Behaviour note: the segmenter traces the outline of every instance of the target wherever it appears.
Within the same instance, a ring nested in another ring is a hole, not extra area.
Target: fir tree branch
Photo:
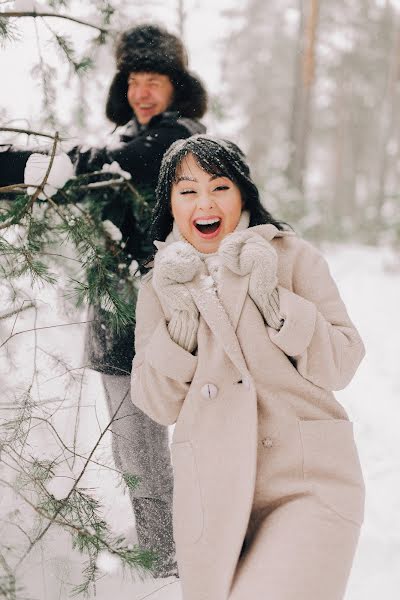
[[[55,134],[54,139],[52,150],[50,157],[50,161],[47,170],[43,179],[40,185],[38,186],[31,199],[30,205],[34,205],[33,204],[44,189],[46,183],[52,168],[57,147],[59,140],[59,135],[58,130]]]
[[[1,522],[3,522],[16,528],[27,538],[30,543],[32,541],[29,535],[19,524],[12,521],[6,520],[5,520]]]
[[[41,517],[51,522],[46,526],[46,531],[53,524],[59,525],[63,528],[67,527],[77,533],[84,536],[89,536],[98,542],[101,548],[108,550],[112,555],[120,556],[120,553],[107,542],[104,538],[89,530],[70,522],[63,517],[63,514],[59,519],[58,517],[72,492],[60,503],[60,507],[56,510],[56,514],[51,516],[44,510],[40,508],[25,496],[22,492],[18,490],[8,481],[0,478],[0,483],[1,483],[10,489],[18,496]],[[33,547],[42,538],[38,536],[30,545],[29,548]],[[20,566],[21,560],[16,564],[16,569]]]
[[[80,186],[81,191],[82,190],[89,190],[106,188],[113,187],[118,187],[124,184],[128,181],[127,180],[123,178],[119,178],[121,179],[111,179],[107,181],[95,182]]]
[[[22,590],[18,589],[17,591],[15,576],[4,557],[0,551],[0,563],[3,569],[6,574],[6,582],[3,577],[0,577],[0,595],[6,600],[16,600],[17,597],[16,592]],[[19,598],[22,600],[30,600],[27,598],[23,599],[19,593]]]
[[[60,327],[64,327],[76,325],[80,325],[90,323],[94,321],[94,319],[83,321],[82,321],[63,324],[59,324],[34,328],[32,328],[14,333],[7,338],[4,342],[0,344],[0,348],[1,348],[11,339],[19,335],[24,333],[28,333],[37,330],[35,331],[50,329]]]
[[[60,443],[62,448],[67,452],[74,456],[86,461],[87,457],[72,449],[67,445],[61,437],[56,428],[50,420],[43,417],[36,416],[32,416],[31,419],[39,423],[37,424],[44,423],[50,428],[54,435],[54,438]],[[121,471],[118,469],[92,459],[91,463],[103,468],[121,475]],[[134,487],[134,483],[133,479],[129,481],[129,477],[136,478],[138,477],[131,475],[128,476],[128,482],[126,477],[123,473],[122,476],[127,485],[132,488]],[[20,461],[22,457],[17,454],[18,460],[14,459],[8,452],[10,459],[15,461],[18,467],[20,467]],[[9,421],[10,425],[14,423],[14,421]],[[119,419],[114,419],[113,423],[118,420]],[[11,468],[11,465],[6,465]],[[42,404],[46,401],[44,401],[40,404]],[[67,461],[66,457],[64,460]],[[15,409],[15,405],[13,408]],[[3,404],[2,407],[3,410]]]
[[[52,12],[40,12],[33,10],[35,11],[5,11],[0,14],[1,18],[21,18],[30,17],[35,18],[40,17],[55,18],[59,18],[69,20],[76,23],[98,30],[101,34],[107,34],[111,32],[110,30],[99,26],[90,22],[75,18],[68,15],[59,14]]]
[[[0,131],[8,132],[13,133],[23,133],[28,135],[32,135],[51,139],[55,140],[55,135],[50,134],[36,131],[27,129],[17,128],[4,127],[0,127]],[[66,141],[70,138],[63,138],[59,137],[58,140],[61,141]],[[1,12],[0,15],[1,17]]]
[[[58,48],[65,57],[68,62],[73,68],[78,76],[86,71],[93,66],[93,62],[90,57],[86,56],[82,60],[78,62],[75,58],[75,52],[71,42],[67,36],[58,34],[49,24],[46,20],[42,20],[44,24],[53,37]]]
[[[74,493],[80,481],[84,475],[88,466],[90,463],[94,454],[99,446],[104,436],[108,431],[114,420],[115,416],[119,411],[128,393],[128,391],[123,397],[116,410],[112,416],[104,430],[102,431],[84,464],[80,473],[76,479],[71,489],[64,500],[64,501],[55,512],[50,521],[27,549],[19,560],[17,564],[18,567],[29,554],[33,548],[45,535],[55,521],[62,510],[65,502],[66,504],[73,493]]]
[[[56,93],[53,81],[53,73],[55,76],[55,69],[46,64],[42,52],[40,36],[36,19],[34,21],[34,26],[36,43],[39,60],[39,64],[31,69],[31,73],[33,77],[37,74],[40,75],[42,84],[43,94],[43,106],[47,114],[46,121],[50,123],[53,129],[56,121],[54,113],[54,105],[56,98]]]
[[[30,184],[18,183],[20,184],[13,184],[6,186],[0,187],[0,193],[6,193],[15,190],[20,190],[25,189],[32,186],[28,185]],[[9,226],[9,224],[4,225],[4,223],[0,225],[0,228],[4,228]]]
[[[4,320],[9,318],[10,317],[20,313],[26,310],[36,306],[34,302],[32,302],[18,309],[16,309],[8,313],[5,313],[1,314],[0,312],[0,320]]]
[[[156,593],[157,593],[164,588],[176,583],[176,581],[171,581],[154,590],[148,594],[145,594],[147,595],[141,597],[139,600],[146,600],[146,599],[151,597],[152,596]]]
[[[81,264],[81,263],[78,259],[64,255],[57,253],[46,252],[38,251],[37,254],[45,256],[52,256],[61,258],[75,262],[79,264]]]

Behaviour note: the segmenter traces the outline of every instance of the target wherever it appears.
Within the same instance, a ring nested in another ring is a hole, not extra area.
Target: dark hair
[[[164,241],[173,228],[173,219],[170,202],[172,186],[176,181],[181,163],[190,153],[194,156],[197,163],[203,170],[211,175],[217,175],[226,176],[238,186],[246,210],[250,213],[250,226],[270,223],[276,226],[279,230],[283,230],[287,224],[281,221],[277,221],[262,205],[257,187],[251,178],[250,170],[243,153],[237,145],[230,141],[213,138],[209,136],[200,134],[173,143],[164,156],[161,164],[156,192],[156,203],[154,208],[149,232],[151,240]]]

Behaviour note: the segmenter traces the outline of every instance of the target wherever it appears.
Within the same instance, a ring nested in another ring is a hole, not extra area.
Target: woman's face
[[[173,184],[171,192],[171,205],[173,216],[182,235],[198,250],[203,253],[211,253],[216,252],[222,239],[227,235],[235,230],[240,218],[243,204],[239,188],[228,177],[211,175],[199,167],[193,155],[189,154],[180,165],[177,182]]]

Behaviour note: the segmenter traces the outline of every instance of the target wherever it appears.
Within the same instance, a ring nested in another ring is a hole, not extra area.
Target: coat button
[[[266,448],[271,448],[273,446],[273,442],[272,438],[268,437],[267,437],[262,440],[262,445]]]
[[[245,388],[246,390],[250,390],[251,385],[250,380],[248,377],[243,377],[242,380],[242,384]]]
[[[206,383],[201,389],[201,393],[204,398],[209,399],[215,399],[218,393],[218,387],[211,383]]]

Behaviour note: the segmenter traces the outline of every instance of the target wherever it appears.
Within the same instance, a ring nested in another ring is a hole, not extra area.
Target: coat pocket
[[[173,516],[173,522],[174,538],[177,543],[190,544],[194,544],[200,539],[203,529],[203,511],[201,499],[201,494],[197,471],[195,458],[192,446],[190,442],[181,442],[171,444],[171,454],[174,473]]]
[[[353,433],[353,425],[351,421],[334,419],[322,420],[299,420],[299,426],[303,449],[303,472],[305,480],[310,484],[314,493],[323,504],[337,515],[360,526],[364,518],[365,487],[361,467]]]

